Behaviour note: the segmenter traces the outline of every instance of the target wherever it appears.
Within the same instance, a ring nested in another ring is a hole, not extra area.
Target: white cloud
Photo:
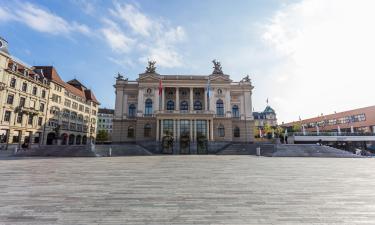
[[[5,21],[16,21],[22,23],[35,30],[40,32],[47,33],[55,35],[68,35],[73,32],[77,32],[88,35],[90,33],[90,29],[86,25],[75,22],[70,23],[61,17],[50,12],[36,5],[27,2],[13,4],[12,11],[7,8],[3,7],[0,10],[1,17],[6,18]],[[4,19],[0,19],[0,21],[3,20],[4,22]]]
[[[123,31],[119,28],[117,24],[112,21],[108,19],[103,19],[105,26],[100,30],[109,46],[116,52],[121,53],[128,53],[132,47],[135,42],[133,39],[125,35]]]
[[[304,0],[289,5],[277,12],[265,27],[263,38],[266,44],[277,57],[283,56],[280,64],[272,68],[273,78],[271,84],[270,95],[275,99],[283,99],[283,101],[275,101],[275,106],[279,111],[279,117],[285,121],[297,120],[299,115],[304,117],[315,116],[322,112],[326,114],[349,109],[366,106],[374,104],[375,94],[373,87],[375,71],[373,59],[375,54],[375,32],[373,28],[375,1],[313,0]]]
[[[110,10],[110,11],[112,15],[121,19],[129,25],[135,33],[139,34],[143,36],[149,36],[152,28],[157,24],[155,24],[145,15],[140,12],[137,8],[130,4],[122,4],[117,2],[114,4],[115,8]]]

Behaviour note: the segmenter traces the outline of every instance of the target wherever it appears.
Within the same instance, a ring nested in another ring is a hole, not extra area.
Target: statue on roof
[[[214,59],[213,61],[212,59],[212,61],[214,65],[213,69],[214,69],[213,73],[211,74],[223,74],[222,67],[221,68],[221,63],[218,61]]]
[[[128,79],[129,78],[124,78],[124,76],[119,73],[118,73],[116,78],[115,76],[116,81],[123,81],[123,80],[127,81]]]
[[[249,77],[249,75],[247,75],[241,80],[244,82],[250,82],[251,81]]]
[[[145,73],[156,73],[156,66],[155,68],[156,61],[150,61],[149,59],[148,63],[148,67],[147,65]]]

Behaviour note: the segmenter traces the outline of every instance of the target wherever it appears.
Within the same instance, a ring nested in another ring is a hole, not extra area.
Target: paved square
[[[5,160],[0,161],[0,224],[159,224],[371,224],[375,224],[375,159],[299,158],[259,158],[248,156],[151,156],[145,157],[92,158],[60,158]]]

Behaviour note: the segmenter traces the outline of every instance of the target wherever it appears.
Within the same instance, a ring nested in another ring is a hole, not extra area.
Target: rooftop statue
[[[156,73],[156,66],[155,68],[156,61],[148,61],[148,67],[146,67],[146,69],[145,73]]]
[[[212,61],[214,65],[213,70],[214,68],[214,70],[212,74],[223,74],[222,67],[221,68],[221,63],[218,61],[214,60]]]
[[[118,81],[123,80],[127,81],[129,79],[127,78],[124,79],[124,76],[119,73],[118,72],[117,77],[114,78]]]
[[[250,82],[251,81],[249,77],[249,75],[245,76],[242,80],[244,82]]]

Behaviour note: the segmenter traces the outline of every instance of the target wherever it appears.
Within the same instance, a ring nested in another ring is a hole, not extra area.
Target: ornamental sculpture
[[[222,67],[221,68],[221,63],[218,61],[214,60],[212,61],[214,65],[213,70],[214,68],[213,74],[223,74]]]
[[[251,81],[249,77],[249,75],[245,76],[242,80],[244,82],[250,82]]]
[[[119,73],[118,72],[117,77],[114,78],[118,81],[123,81],[123,80],[127,81],[128,79],[129,78],[124,78],[124,76]]]
[[[146,69],[145,73],[156,73],[156,66],[155,68],[156,61],[148,61],[148,67],[146,67]]]

